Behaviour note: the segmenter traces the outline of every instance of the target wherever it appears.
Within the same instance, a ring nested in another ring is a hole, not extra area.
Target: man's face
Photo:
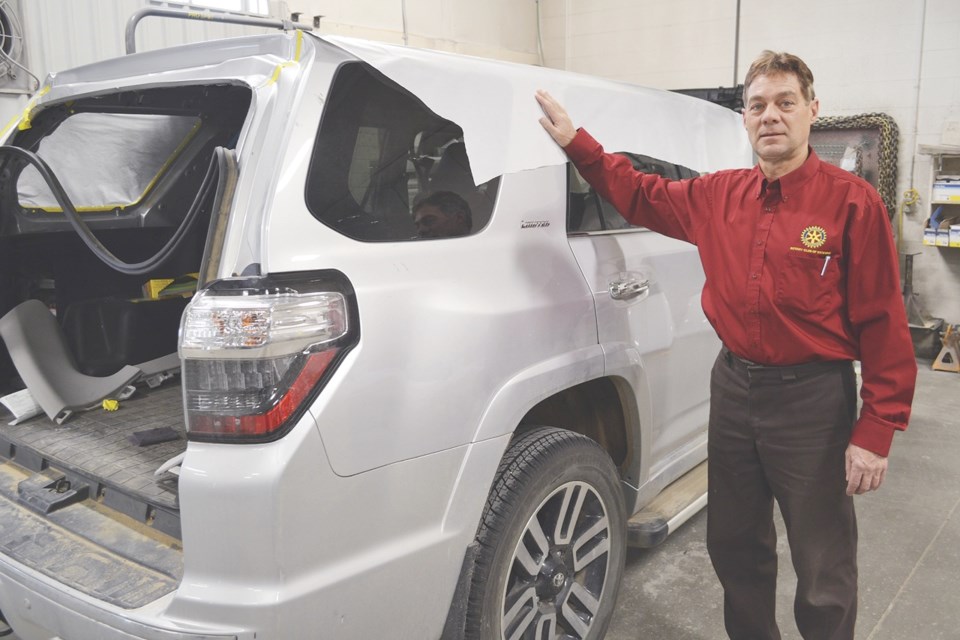
[[[791,160],[802,161],[806,156],[811,126],[818,112],[819,104],[817,98],[808,103],[794,74],[757,75],[747,90],[747,102],[743,114],[744,122],[752,147],[763,164],[791,164]]]
[[[467,232],[464,215],[458,214],[448,215],[434,205],[423,205],[417,209],[414,215],[414,221],[420,238],[439,238],[461,236]]]

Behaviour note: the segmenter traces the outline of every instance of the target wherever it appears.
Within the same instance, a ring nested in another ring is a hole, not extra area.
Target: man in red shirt
[[[546,92],[536,94],[545,114],[540,123],[564,150],[586,180],[630,222],[697,245],[706,276],[701,305],[724,345],[712,371],[709,452],[708,550],[724,591],[724,617],[728,635],[735,640],[780,639],[775,617],[777,559],[772,500],[777,500],[784,519],[798,580],[794,611],[798,627],[805,640],[853,639],[857,605],[856,524],[852,495],[877,490],[883,481],[894,431],[906,429],[917,371],[900,290],[898,260],[886,211],[874,188],[861,179],[821,161],[809,146],[810,129],[819,109],[810,69],[795,55],[766,51],[753,63],[745,79],[743,121],[759,163],[753,169],[722,171],[690,180],[672,181],[635,171],[627,158],[606,153],[586,131],[575,129],[565,110]],[[862,361],[862,407],[857,417],[853,360]]]

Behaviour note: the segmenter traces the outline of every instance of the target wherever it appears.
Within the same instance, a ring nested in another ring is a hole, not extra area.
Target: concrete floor
[[[916,395],[910,427],[895,438],[885,483],[878,492],[855,498],[859,526],[860,599],[857,640],[960,640],[960,471],[960,375],[930,370],[930,361],[921,361]],[[616,613],[605,640],[724,640],[721,592],[705,548],[706,511],[691,519],[659,547],[651,550],[630,550]],[[800,640],[791,612],[795,582],[782,521],[778,520],[780,563],[778,586],[778,617],[783,640]]]

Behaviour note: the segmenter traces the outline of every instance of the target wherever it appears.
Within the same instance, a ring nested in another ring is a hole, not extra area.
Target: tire
[[[601,640],[609,624],[623,572],[626,539],[625,510],[617,472],[608,454],[594,441],[581,435],[559,429],[538,427],[519,435],[510,445],[501,462],[486,505],[476,539],[479,548],[467,605],[465,638],[472,640]]]

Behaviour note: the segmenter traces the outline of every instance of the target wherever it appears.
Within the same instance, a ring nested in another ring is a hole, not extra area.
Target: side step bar
[[[656,546],[663,542],[669,534],[701,510],[707,503],[707,460],[676,480],[643,509],[632,516],[627,523],[627,544],[632,547],[649,548]]]

